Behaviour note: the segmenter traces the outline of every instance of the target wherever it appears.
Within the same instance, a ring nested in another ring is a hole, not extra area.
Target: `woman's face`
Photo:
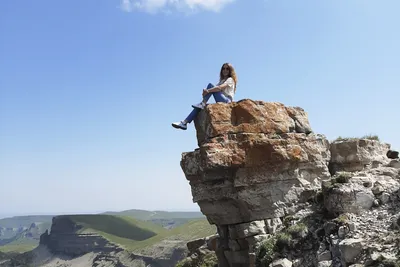
[[[228,77],[228,76],[230,72],[229,66],[225,65],[222,67],[222,73],[223,77]]]

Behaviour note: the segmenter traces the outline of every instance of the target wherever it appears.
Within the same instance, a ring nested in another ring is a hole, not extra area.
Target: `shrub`
[[[300,238],[304,237],[307,233],[308,229],[306,225],[302,223],[298,223],[288,228],[287,231],[293,238]]]
[[[352,177],[352,174],[348,172],[339,172],[338,171],[337,176],[335,180],[336,183],[348,183],[350,178]]]
[[[285,232],[282,232],[277,234],[276,247],[278,250],[282,250],[286,247],[289,247],[291,243],[292,239],[292,236],[289,234]]]
[[[348,223],[349,219],[347,215],[346,214],[342,214],[340,215],[332,221],[335,221],[333,222],[340,224],[338,225],[343,225]]]
[[[266,240],[262,243],[258,249],[256,256],[256,266],[259,267],[268,267],[269,265],[273,260],[275,255],[276,243],[276,239],[272,237]]]
[[[181,261],[176,264],[176,267],[217,267],[218,265],[218,261],[216,256],[215,253],[209,253],[205,255],[204,256],[200,255],[196,258],[187,258]]]
[[[361,137],[344,137],[340,136],[336,138],[333,142],[340,141],[353,141],[362,139],[366,139],[371,140],[380,141],[380,139],[378,135],[374,135],[370,134],[369,135],[365,135]]]

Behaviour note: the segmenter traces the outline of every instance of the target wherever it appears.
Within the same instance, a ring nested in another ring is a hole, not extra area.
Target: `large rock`
[[[362,244],[363,240],[361,239],[344,239],[346,240],[342,240],[339,244],[339,247],[341,254],[342,261],[346,263],[347,264],[351,263],[355,263],[358,257],[361,253],[363,249],[363,245]]]
[[[247,99],[228,104],[223,103],[219,103],[208,105],[204,112],[201,112],[195,122],[197,132],[197,136],[199,145],[214,137],[235,133],[255,133],[278,134],[292,132],[306,133],[307,134],[311,132],[311,128],[306,114],[304,110],[298,107],[285,107],[282,103],[255,101]]]
[[[387,164],[389,161],[387,154],[390,148],[390,144],[383,143],[376,140],[364,139],[355,139],[351,139],[333,142],[330,146],[331,158],[330,166],[332,174],[338,171],[348,171],[352,172],[356,171],[360,171],[369,166],[373,166],[377,164],[382,165]]]
[[[323,136],[312,134],[308,135],[300,133],[285,133],[278,136],[272,135],[239,133],[214,138],[201,146],[199,150],[183,154],[181,164],[187,178],[190,182],[193,200],[199,204],[202,211],[213,224],[234,224],[269,218],[281,217],[285,215],[285,208],[298,201],[303,195],[320,187],[321,180],[330,178],[327,163],[329,159],[329,143]]]
[[[219,237],[216,253],[220,263],[225,266],[246,267],[254,266],[256,249],[262,241],[268,239],[269,233],[274,233],[281,223],[280,218],[293,212],[298,203],[305,202],[312,198],[321,186],[321,182],[330,178],[328,163],[330,159],[329,143],[324,136],[312,133],[306,113],[300,108],[286,107],[282,104],[248,100],[244,100],[235,103],[225,104],[221,103],[208,105],[199,115],[195,121],[199,146],[195,151],[182,154],[181,166],[191,186],[193,201],[198,204],[210,223],[217,225]]]

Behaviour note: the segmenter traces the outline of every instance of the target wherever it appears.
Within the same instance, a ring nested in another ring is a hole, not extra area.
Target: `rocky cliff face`
[[[348,266],[353,263],[372,261],[371,256],[368,235],[356,230],[358,224],[362,230],[367,230],[369,224],[363,220],[380,220],[366,216],[375,207],[374,212],[388,222],[382,228],[376,227],[376,235],[380,236],[380,230],[390,227],[393,216],[377,211],[396,200],[399,187],[399,159],[389,159],[387,153],[391,146],[372,140],[346,140],[330,144],[323,135],[313,133],[305,111],[297,107],[287,107],[282,104],[248,100],[243,100],[235,103],[208,105],[195,121],[199,148],[192,152],[182,153],[181,166],[191,186],[193,198],[211,223],[217,225],[218,235],[215,242],[203,241],[197,242],[203,250],[214,250],[220,266]],[[393,249],[387,251],[391,255],[397,251]],[[347,213],[346,217],[334,218]]]
[[[60,253],[69,256],[80,256],[90,252],[105,252],[103,253],[123,251],[122,249],[114,244],[111,243],[103,237],[92,233],[86,234],[78,232],[83,228],[66,216],[57,216],[53,218],[50,235],[47,231],[40,237],[40,244],[46,246],[52,253]]]

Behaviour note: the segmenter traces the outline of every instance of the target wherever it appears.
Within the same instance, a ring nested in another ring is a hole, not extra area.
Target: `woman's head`
[[[220,73],[220,81],[224,80],[230,77],[234,80],[235,84],[235,92],[236,90],[237,78],[236,73],[233,67],[230,63],[224,63],[221,68]]]

